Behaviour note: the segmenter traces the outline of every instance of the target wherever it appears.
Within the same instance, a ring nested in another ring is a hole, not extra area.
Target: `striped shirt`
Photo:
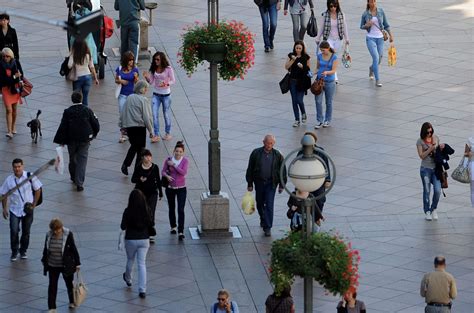
[[[53,235],[50,239],[49,246],[49,250],[48,265],[52,267],[63,267],[62,253],[63,237],[64,236],[60,236],[60,238],[55,238]]]

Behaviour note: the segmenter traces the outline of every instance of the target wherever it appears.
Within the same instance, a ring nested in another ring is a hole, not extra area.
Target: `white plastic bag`
[[[55,168],[56,172],[62,175],[63,175],[64,171],[64,159],[63,148],[62,146],[58,146],[57,148],[56,146],[57,158],[56,156]]]
[[[119,235],[118,246],[118,250],[122,251],[124,250],[125,238],[125,231],[123,230],[121,231],[120,231]]]
[[[253,214],[255,211],[255,200],[253,196],[252,192],[247,191],[242,200],[242,209],[244,213],[244,214],[249,215]]]

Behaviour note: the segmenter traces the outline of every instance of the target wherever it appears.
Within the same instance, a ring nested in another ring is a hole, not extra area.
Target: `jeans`
[[[273,185],[272,180],[268,181],[256,181],[255,186],[256,200],[257,208],[260,218],[260,224],[264,230],[271,230],[273,222],[274,206],[274,201],[276,189]]]
[[[146,127],[130,127],[126,128],[130,143],[131,144],[125,159],[123,163],[126,167],[130,166],[135,156],[136,158],[135,166],[139,165],[140,159],[140,155],[143,149],[146,145]]]
[[[277,3],[271,5],[267,8],[259,5],[259,9],[262,21],[262,30],[264,42],[264,48],[273,48],[273,41],[277,26],[277,19],[278,15],[277,8]]]
[[[31,226],[33,222],[33,214],[35,213],[28,214],[22,217],[18,217],[10,212],[9,217],[10,215],[10,238],[11,248],[12,254],[17,254],[18,252],[22,253],[26,253],[29,245],[30,233]],[[22,233],[21,238],[19,241],[20,223],[21,221],[21,229]]]
[[[334,94],[335,94],[336,85],[334,81],[330,82],[325,82],[323,90],[319,95],[315,96],[316,109],[317,121],[319,123],[328,122],[332,122],[332,110]],[[326,104],[326,109],[325,116],[323,119],[323,111],[322,107],[323,95],[324,93]]]
[[[138,60],[139,41],[140,29],[139,22],[138,20],[129,24],[123,24],[120,26],[121,46],[120,51],[122,56],[125,52],[130,51],[134,54],[135,58],[135,64]]]
[[[300,120],[300,116],[299,112],[301,109],[301,114],[306,114],[305,109],[304,102],[303,102],[305,91],[301,91],[297,90],[297,80],[291,78],[290,83],[290,92],[292,100],[292,103],[295,120],[298,121]]]
[[[155,135],[159,136],[160,132],[159,121],[159,112],[160,104],[164,105],[162,108],[165,124],[165,133],[170,135],[171,125],[171,119],[169,114],[171,103],[171,98],[170,94],[166,95],[160,95],[155,93],[153,94],[152,105],[154,131]]]
[[[427,305],[425,308],[425,313],[451,313],[451,309],[448,307],[440,307]]]
[[[92,77],[90,74],[86,75],[85,75],[78,77],[76,81],[73,81],[73,90],[80,90],[82,93],[83,97],[83,101],[82,103],[86,106],[88,106],[88,95],[92,85]]]
[[[304,40],[304,36],[306,32],[307,26],[307,25],[309,21],[310,14],[308,12],[304,12],[300,14],[291,14],[291,16],[293,27],[293,37],[295,42],[298,40]]]
[[[146,274],[146,256],[150,246],[149,239],[141,239],[137,240],[125,240],[125,247],[127,258],[125,277],[129,282],[133,279],[131,274],[136,256],[137,259],[138,275],[138,288],[139,292],[146,292],[146,287],[147,281]]]
[[[380,80],[379,73],[379,65],[381,62],[383,54],[384,41],[383,38],[378,38],[366,37],[366,41],[367,47],[372,58],[372,63],[371,67],[375,77],[376,81]]]
[[[63,272],[63,268],[57,267],[49,267],[48,270],[49,274],[48,297],[48,309],[56,309],[56,300],[57,296],[58,286],[59,275],[62,273],[63,278],[67,288],[67,292],[69,300],[69,303],[74,303],[73,288],[73,282],[74,274],[66,276]]]
[[[422,167],[420,167],[420,176],[422,181],[423,187],[423,209],[425,213],[434,211],[437,207],[440,198],[441,192],[441,184],[440,180],[436,177],[434,169]],[[431,183],[433,186],[433,195],[432,202],[430,208],[430,199]]]
[[[118,97],[119,114],[119,116],[122,112],[123,111],[124,105],[128,96],[120,94]]]
[[[73,142],[68,144],[69,162],[69,172],[71,178],[77,186],[83,186],[84,181],[85,179],[85,175],[88,157],[88,153],[90,142]]]
[[[186,201],[187,191],[186,187],[175,189],[170,188],[166,188],[165,193],[167,198],[169,209],[169,217],[170,227],[175,229],[176,225],[175,201],[175,197],[177,198],[178,208],[178,233],[183,233],[184,231],[185,215],[184,210]]]

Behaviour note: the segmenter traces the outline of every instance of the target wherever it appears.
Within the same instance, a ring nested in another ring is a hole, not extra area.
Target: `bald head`
[[[264,150],[268,152],[272,150],[276,140],[275,141],[275,136],[271,134],[268,134],[264,137],[263,142],[264,146]]]

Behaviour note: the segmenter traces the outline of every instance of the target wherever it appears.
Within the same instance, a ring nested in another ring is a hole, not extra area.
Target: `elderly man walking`
[[[276,189],[279,185],[278,191],[280,194],[283,190],[283,187],[286,182],[286,166],[284,170],[284,185],[280,180],[280,169],[284,162],[284,157],[279,151],[273,148],[275,141],[275,137],[268,133],[264,138],[262,147],[253,150],[250,156],[246,173],[247,190],[252,192],[255,184],[257,210],[260,217],[260,225],[263,229],[265,236],[271,236],[271,230],[273,223],[274,201]]]
[[[421,296],[425,298],[426,305],[425,309],[425,313],[450,313],[451,311],[452,301],[457,295],[456,283],[453,276],[450,273],[446,272],[446,259],[442,256],[437,256],[434,260],[435,271],[425,274],[421,282],[420,292]]]

